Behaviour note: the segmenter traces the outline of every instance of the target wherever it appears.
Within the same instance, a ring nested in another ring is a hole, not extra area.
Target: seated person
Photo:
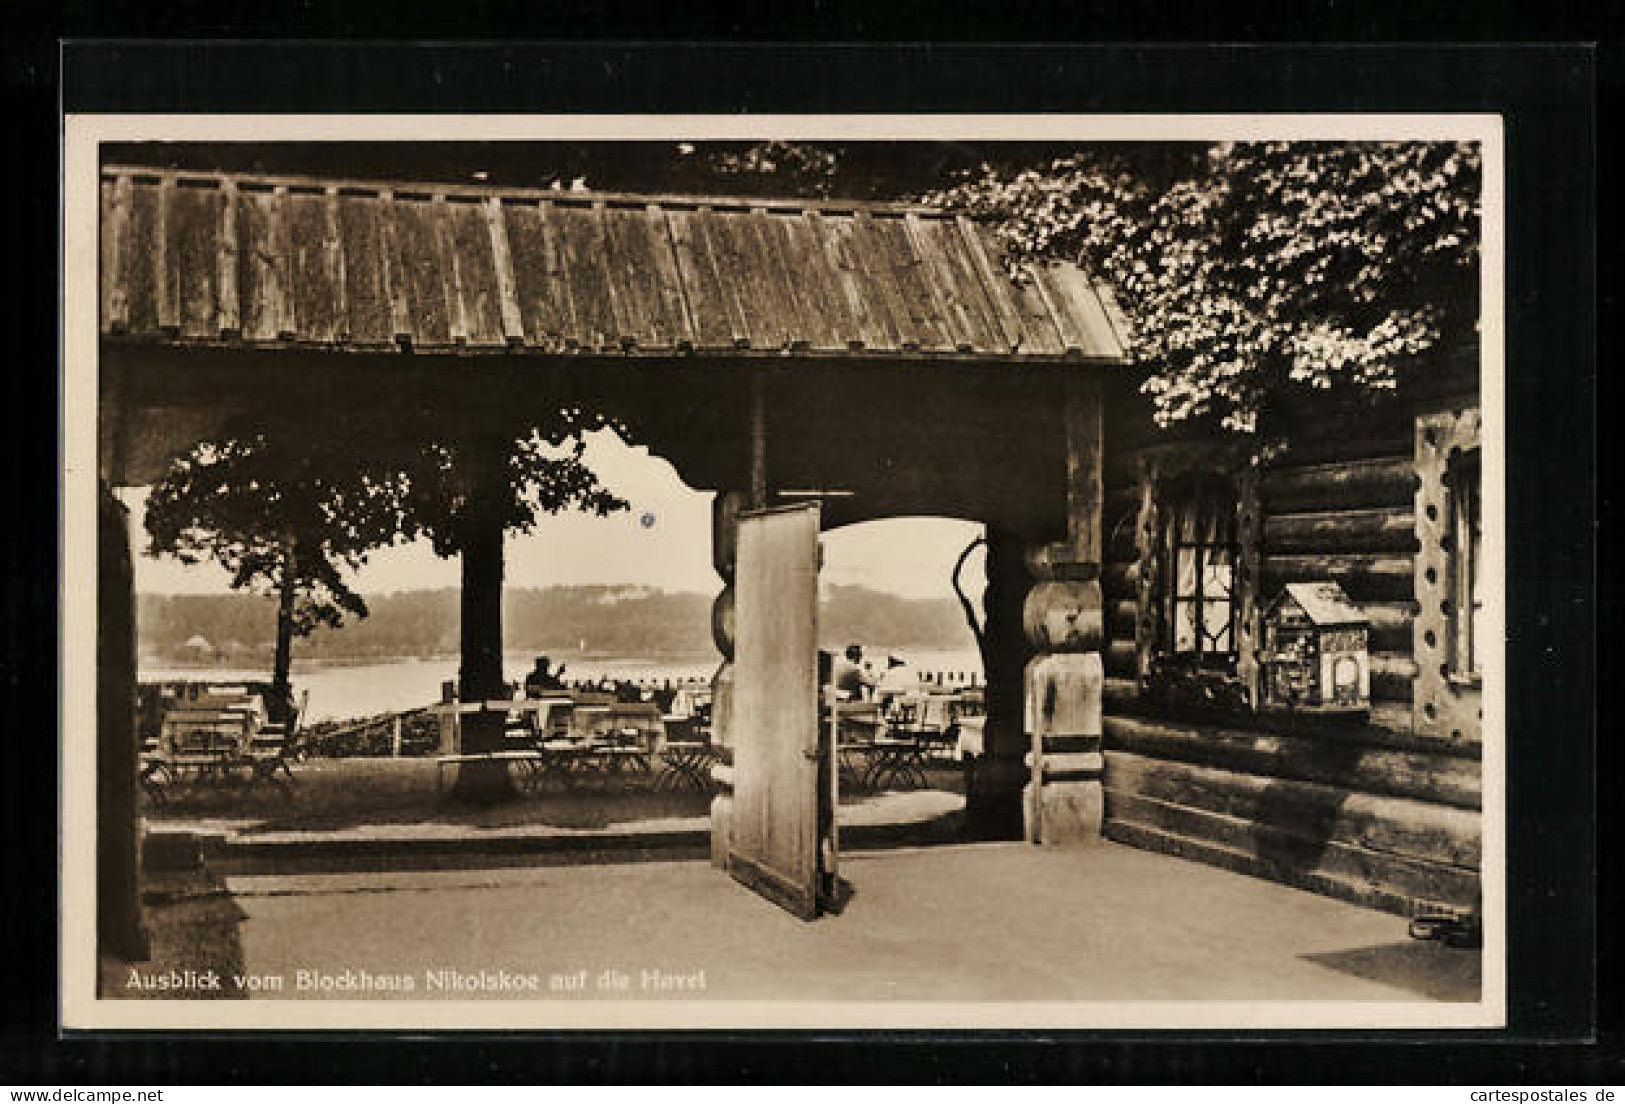
[[[565,690],[565,684],[562,678],[565,668],[562,664],[556,669],[551,669],[549,657],[544,655],[536,658],[535,665],[524,681],[524,693],[527,698],[534,698]]]
[[[862,666],[863,652],[860,645],[852,644],[847,647],[842,658],[834,660],[832,666],[831,681],[838,694],[845,700],[863,700],[868,698],[876,685],[876,679]]]

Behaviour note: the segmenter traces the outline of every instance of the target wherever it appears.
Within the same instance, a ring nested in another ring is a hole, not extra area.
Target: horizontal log
[[[1108,758],[1107,783],[1114,790],[1280,828],[1310,840],[1331,840],[1356,844],[1367,849],[1474,869],[1480,866],[1481,848],[1480,812],[1411,799],[1363,793],[1340,786],[1259,776],[1113,751]]]
[[[1060,735],[1044,734],[1041,738],[1043,749],[1047,756],[1088,753],[1099,755],[1103,747],[1103,738],[1100,734],[1092,735],[1064,734]]]
[[[1395,653],[1371,652],[1370,657],[1370,687],[1373,700],[1410,703],[1413,699],[1415,679],[1418,673],[1417,665],[1409,655]]]
[[[1105,707],[1110,710],[1122,710],[1130,708],[1139,699],[1139,682],[1133,678],[1124,678],[1108,677],[1104,680],[1103,699]]]
[[[1137,602],[1131,598],[1118,598],[1106,602],[1107,627],[1109,635],[1133,642],[1137,617]]]
[[[1407,455],[1302,466],[1271,468],[1261,478],[1261,496],[1267,512],[1329,510],[1338,508],[1411,506],[1417,486],[1412,456]]]
[[[1289,432],[1290,447],[1275,459],[1281,465],[1336,464],[1368,459],[1409,457],[1414,451],[1414,423],[1409,415],[1374,420],[1357,416],[1331,417],[1326,403],[1318,397],[1310,400],[1312,406],[1305,411],[1313,417],[1313,425],[1302,425],[1297,432]]]
[[[1139,576],[1139,563],[1135,562],[1108,562],[1103,565],[1102,574],[1102,589],[1106,599],[1121,598],[1132,598],[1136,596]]]
[[[1411,732],[1414,728],[1411,702],[1394,702],[1377,700],[1370,705],[1369,722],[1372,727],[1397,732]],[[1475,742],[1461,745],[1474,751],[1478,750]]]
[[[1285,583],[1327,580],[1338,582],[1355,602],[1394,600],[1410,600],[1414,597],[1413,567],[1409,557],[1343,554],[1339,555],[1266,555],[1262,561],[1266,595],[1271,595]]]
[[[1080,779],[1099,778],[1105,768],[1105,760],[1102,752],[1045,753],[1043,760],[1043,771],[1046,779]],[[1024,758],[1025,765],[1030,769],[1033,765],[1030,751]]]
[[[1108,677],[1131,678],[1136,674],[1136,646],[1133,640],[1114,639],[1109,641],[1103,655],[1103,666]]]
[[[1272,553],[1367,553],[1382,552],[1412,554],[1417,548],[1413,514],[1409,508],[1387,508],[1303,513],[1270,514],[1264,522],[1264,546]]]
[[[1372,650],[1409,655],[1413,646],[1413,629],[1416,613],[1415,602],[1364,602],[1360,608],[1370,620],[1369,646]]]
[[[1106,788],[1104,835],[1113,841],[1191,859],[1406,916],[1441,905],[1456,909],[1470,908],[1479,901],[1480,883],[1477,873],[1444,864],[1425,863],[1336,842],[1317,847],[1277,829],[1113,792]]]
[[[1336,785],[1368,793],[1405,797],[1471,809],[1481,807],[1481,764],[1450,745],[1436,751],[1400,748],[1339,738],[1317,738],[1202,726],[1108,714],[1104,719],[1105,749],[1151,757],[1205,765],[1247,774]]]

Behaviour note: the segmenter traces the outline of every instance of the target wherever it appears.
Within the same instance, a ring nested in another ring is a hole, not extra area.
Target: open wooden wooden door
[[[820,511],[817,503],[740,514],[736,558],[734,715],[730,727],[734,743],[734,797],[726,864],[732,877],[805,920],[818,916],[827,900],[833,874],[832,799],[818,717],[817,617]]]

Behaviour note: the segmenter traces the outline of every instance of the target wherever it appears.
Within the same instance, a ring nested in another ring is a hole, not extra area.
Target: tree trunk
[[[504,565],[504,531],[500,497],[506,490],[500,481],[500,458],[477,458],[472,472],[473,488],[462,526],[461,651],[458,698],[465,703],[508,698],[504,674],[501,606]],[[515,791],[505,762],[496,761],[459,764],[456,781],[450,792],[453,800],[488,805],[512,797]],[[462,753],[478,753],[502,750],[505,716],[500,711],[487,714],[469,713],[461,715]]]
[[[279,594],[272,687],[272,695],[279,702],[292,702],[291,673],[291,649],[294,632],[294,614],[298,574],[297,567],[297,545],[291,534],[284,541],[284,563]]]

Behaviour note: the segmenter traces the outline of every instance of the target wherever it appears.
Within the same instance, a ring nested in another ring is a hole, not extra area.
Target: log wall
[[[1140,450],[1133,441],[1108,448],[1103,583],[1106,619],[1105,835],[1116,841],[1186,857],[1406,915],[1435,908],[1468,909],[1478,905],[1481,840],[1479,733],[1475,730],[1450,740],[1416,728],[1411,718],[1418,668],[1414,657],[1417,471],[1410,420],[1398,419],[1378,430],[1338,441],[1323,436],[1262,468],[1244,506],[1255,510],[1257,582],[1249,607],[1261,612],[1287,582],[1334,579],[1370,617],[1372,711],[1368,725],[1340,726],[1303,718],[1182,716],[1142,694],[1148,649],[1140,646],[1155,629],[1141,583],[1147,534]]]

